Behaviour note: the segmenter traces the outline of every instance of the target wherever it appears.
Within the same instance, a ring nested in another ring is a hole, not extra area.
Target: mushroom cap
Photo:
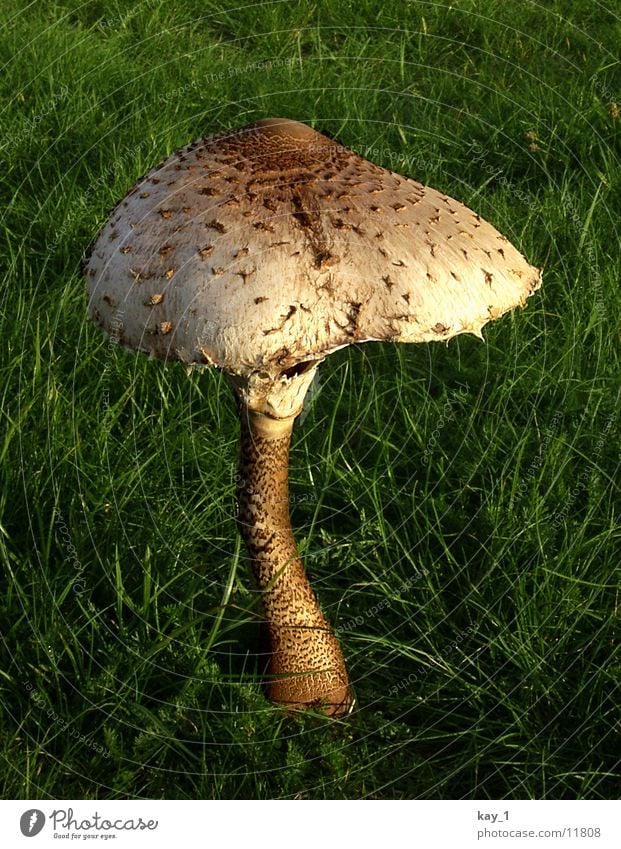
[[[316,366],[327,354],[351,343],[378,340],[400,342],[443,341],[466,331],[480,336],[482,326],[523,302],[540,286],[541,276],[503,235],[469,208],[443,193],[378,166],[301,123],[276,117],[200,140],[180,149],[140,180],[114,209],[94,242],[86,266],[89,309],[93,318],[121,344],[164,358],[224,368],[245,402],[276,417],[301,403]]]

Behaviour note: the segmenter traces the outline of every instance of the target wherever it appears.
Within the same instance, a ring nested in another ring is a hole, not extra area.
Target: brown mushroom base
[[[349,684],[341,648],[320,609],[298,554],[289,516],[288,470],[290,440],[294,419],[275,420],[242,408],[241,423],[241,451],[238,482],[239,522],[251,559],[253,572],[262,596],[269,661],[266,679],[267,694],[270,699],[287,707],[314,708],[330,715],[342,715],[352,707]]]

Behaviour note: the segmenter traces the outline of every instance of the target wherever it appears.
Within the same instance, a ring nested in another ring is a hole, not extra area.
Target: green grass
[[[621,211],[619,18],[600,4],[559,2],[287,2],[238,7],[206,0],[27,3],[5,0],[0,34],[1,200],[0,554],[5,582],[0,599],[0,743],[3,796],[21,798],[618,798],[620,741],[619,584],[620,215]],[[233,515],[237,428],[233,400],[219,372],[190,373],[115,349],[87,319],[79,259],[111,207],[141,175],[171,151],[196,137],[271,115],[302,119],[382,164],[448,192],[485,215],[545,272],[543,289],[521,311],[485,328],[486,344],[467,336],[445,345],[363,346],[338,352],[322,366],[319,387],[295,438],[292,456],[293,522],[321,604],[341,636],[358,700],[358,713],[344,721],[284,716],[263,698],[256,669],[257,610]]]

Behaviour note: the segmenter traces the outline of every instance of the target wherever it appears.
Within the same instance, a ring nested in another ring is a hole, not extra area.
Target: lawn
[[[4,585],[0,598],[0,768],[3,797],[284,799],[617,798],[621,792],[619,436],[621,315],[620,20],[608,4],[489,0],[277,2],[241,6],[209,0],[71,0],[41,4],[4,0],[0,27],[1,191],[0,262],[0,555]],[[112,207],[145,171],[194,138],[272,115],[302,120],[377,163],[447,192],[492,221],[544,275],[542,288],[525,307],[484,328],[485,343],[471,336],[425,345],[358,344],[328,358],[295,430],[291,458],[292,519],[313,585],[342,642],[358,703],[353,716],[337,721],[311,714],[289,717],[265,700],[258,677],[256,596],[234,519],[238,426],[234,400],[220,372],[151,361],[115,347],[88,319],[80,259]]]

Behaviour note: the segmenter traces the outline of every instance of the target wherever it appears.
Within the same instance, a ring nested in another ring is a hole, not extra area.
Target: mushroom
[[[89,314],[122,345],[160,357],[224,370],[239,400],[241,439],[238,517],[262,599],[269,661],[266,673],[267,696],[286,708],[314,708],[336,716],[351,710],[353,699],[341,648],[319,606],[297,551],[289,517],[288,462],[292,428],[319,364],[331,353],[349,344],[372,341],[421,342],[449,339],[464,332],[480,336],[483,325],[524,302],[540,285],[541,276],[503,235],[473,211],[447,195],[374,164],[301,123],[276,117],[202,139],[182,148],[142,178],[111,213],[92,246],[86,265]]]

